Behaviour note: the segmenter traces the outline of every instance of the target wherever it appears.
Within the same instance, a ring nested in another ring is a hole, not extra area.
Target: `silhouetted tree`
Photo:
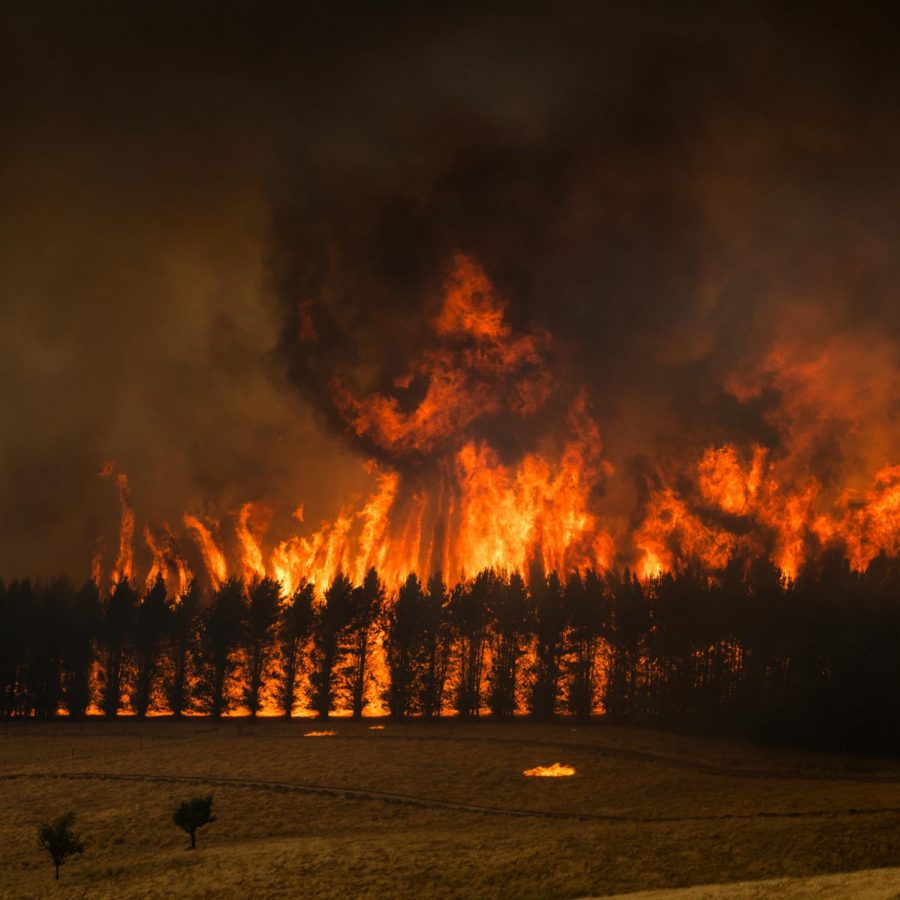
[[[0,594],[0,661],[0,689],[2,693],[2,713],[4,717],[20,716],[28,713],[27,684],[28,659],[31,652],[31,636],[36,625],[36,610],[30,581],[17,579],[5,587]]]
[[[168,626],[169,608],[165,582],[161,574],[157,574],[156,579],[146,592],[140,605],[137,610],[134,636],[133,640],[135,655],[134,697],[133,704],[136,715],[140,718],[145,717],[153,701],[160,668],[160,657]]]
[[[275,643],[275,632],[281,600],[281,584],[267,577],[253,582],[248,589],[249,599],[245,647],[246,653],[246,674],[243,698],[251,716],[256,716],[262,704],[261,693],[270,665]]]
[[[609,646],[609,658],[606,681],[603,693],[603,704],[611,718],[622,720],[631,720],[639,709],[639,670],[643,660],[647,655],[645,647],[650,627],[650,608],[642,583],[626,568],[620,579],[611,573],[609,577],[609,588],[612,600],[612,615],[607,630],[607,639]]]
[[[709,586],[706,576],[693,565],[676,572],[666,572],[652,582],[652,604],[653,628],[648,633],[647,646],[655,673],[655,705],[662,711],[665,724],[696,727],[699,695],[696,691],[700,669],[705,665],[704,654],[695,652],[702,649],[697,628],[703,597]]]
[[[422,600],[421,621],[421,632],[422,674],[417,689],[419,710],[426,719],[442,715],[445,685],[450,662],[453,637],[450,616],[448,591],[439,572],[430,578]]]
[[[311,703],[320,718],[328,718],[334,706],[335,696],[336,667],[343,649],[343,644],[353,611],[352,601],[353,585],[343,573],[338,573],[324,595],[324,602],[317,612],[314,630],[314,667],[310,677]]]
[[[196,688],[200,708],[217,719],[230,708],[232,702],[228,689],[239,664],[237,657],[244,634],[246,605],[244,585],[240,579],[230,577],[212,594],[211,603],[203,615],[200,645],[200,670]]]
[[[31,598],[33,623],[28,642],[29,651],[27,655],[26,680],[27,707],[38,718],[49,718],[56,715],[61,703],[65,636],[65,614],[74,597],[74,589],[67,578],[55,578],[48,584],[39,584],[34,587]]]
[[[38,842],[40,847],[48,852],[50,856],[55,869],[55,880],[59,880],[59,869],[71,856],[80,854],[84,852],[84,846],[73,830],[75,815],[70,811],[54,821],[42,824],[38,830]]]
[[[482,682],[488,618],[488,611],[492,602],[492,594],[498,587],[498,578],[492,570],[484,570],[470,582],[456,585],[450,597],[449,611],[457,644],[458,659],[457,712],[461,718],[479,717],[482,694]]]
[[[62,701],[69,715],[76,720],[84,717],[91,703],[91,673],[94,656],[94,645],[101,618],[101,607],[98,587],[93,580],[87,580],[79,591],[71,596],[64,615],[63,668]]]
[[[312,582],[303,582],[294,592],[281,608],[277,629],[277,638],[280,669],[276,694],[278,706],[286,718],[292,715],[297,695],[297,684],[301,669],[304,652],[309,642],[315,620],[315,611],[314,607],[315,587]]]
[[[586,570],[583,580],[577,573],[570,576],[565,587],[564,595],[568,624],[567,644],[569,649],[568,682],[566,706],[580,721],[588,721],[594,709],[597,690],[597,660],[602,636],[609,620],[611,609],[603,582],[593,570]]]
[[[201,602],[201,589],[193,578],[187,588],[177,600],[173,600],[170,605],[168,619],[167,651],[169,666],[165,686],[165,692],[169,708],[175,718],[180,718],[187,711],[190,699],[188,689],[192,657],[199,651],[201,624],[200,610]]]
[[[137,595],[131,583],[123,577],[114,587],[105,604],[100,632],[101,708],[107,717],[116,717],[122,705],[124,692],[128,689],[130,679],[132,642],[134,631]]]
[[[407,718],[410,714],[416,693],[415,689],[420,662],[424,662],[423,641],[423,625],[424,597],[418,578],[411,573],[400,589],[396,600],[386,611],[384,618],[384,645],[388,674],[388,684],[384,694],[392,718],[400,720]]]
[[[497,579],[488,594],[488,613],[490,620],[489,640],[491,652],[491,664],[488,679],[489,683],[488,704],[494,716],[498,718],[508,718],[514,716],[516,709],[516,692],[518,680],[518,662],[524,652],[523,644],[529,625],[529,606],[527,592],[524,581],[518,573],[514,573],[508,580]]]
[[[368,663],[375,624],[380,614],[384,601],[385,589],[374,567],[367,572],[362,585],[354,589],[351,596],[351,616],[348,624],[349,640],[346,671],[352,705],[352,715],[356,720],[362,717],[368,680]]]
[[[536,719],[548,719],[554,715],[559,691],[560,667],[563,650],[563,640],[566,624],[566,614],[562,587],[555,571],[545,578],[532,580],[532,617],[534,625],[534,651],[533,674],[529,701],[529,709]]]
[[[196,845],[196,832],[205,825],[215,822],[216,818],[212,813],[213,796],[197,797],[182,802],[173,813],[173,823],[189,834],[191,841],[190,848],[194,849]]]

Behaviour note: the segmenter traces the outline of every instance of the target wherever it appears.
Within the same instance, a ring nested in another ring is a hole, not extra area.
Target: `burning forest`
[[[2,689],[4,715],[222,714],[439,716],[451,711],[462,717],[572,714],[585,721],[602,712],[625,721],[647,719],[844,746],[863,740],[894,748],[898,735],[886,693],[882,710],[865,697],[874,684],[896,683],[888,634],[896,634],[900,546],[900,467],[869,447],[815,472],[824,432],[845,421],[852,440],[890,429],[853,418],[882,408],[878,382],[835,389],[859,351],[837,346],[800,360],[783,346],[767,355],[759,371],[735,376],[727,387],[737,402],[749,403],[774,389],[780,402],[768,411],[778,446],[722,442],[644,470],[638,503],[623,517],[606,503],[621,475],[606,455],[588,390],[566,371],[551,333],[536,326],[515,327],[486,272],[470,258],[458,253],[447,272],[424,340],[384,390],[360,391],[348,373],[331,375],[320,388],[348,438],[371,454],[365,466],[375,489],[358,503],[349,499],[335,518],[303,531],[303,504],[292,497],[294,533],[272,533],[273,509],[250,498],[226,521],[186,509],[178,530],[166,522],[140,522],[127,474],[110,461],[99,472],[115,486],[121,515],[114,559],[95,554],[91,578],[78,592],[64,579],[41,585],[15,581],[4,589],[2,609],[9,623]],[[296,340],[315,361],[321,312],[305,300],[298,306]],[[522,430],[530,446],[507,460],[491,440]],[[40,648],[28,645],[34,615],[57,622]],[[860,641],[869,653],[884,644],[870,668],[858,672]],[[796,617],[818,629],[813,645]],[[829,713],[807,709],[811,692]],[[524,774],[572,774],[539,767]],[[843,718],[835,720],[830,703],[841,703]]]
[[[605,456],[601,428],[591,412],[589,392],[555,363],[553,335],[536,327],[518,331],[507,321],[506,306],[481,268],[468,257],[457,255],[445,278],[437,314],[428,323],[431,340],[391,379],[389,391],[357,395],[342,374],[330,378],[323,391],[347,434],[372,455],[365,464],[375,489],[356,503],[349,499],[334,519],[286,536],[269,532],[273,509],[250,498],[224,522],[186,509],[177,534],[167,522],[143,524],[145,569],[135,564],[135,512],[127,475],[108,462],[99,473],[116,484],[121,513],[114,560],[96,554],[91,572],[97,585],[108,586],[123,578],[150,585],[161,574],[170,591],[181,593],[195,576],[215,590],[229,577],[276,579],[289,594],[306,581],[325,587],[341,572],[359,583],[372,567],[395,590],[409,573],[463,580],[487,569],[536,577],[629,569],[645,579],[694,566],[716,581],[735,558],[770,562],[790,581],[825,553],[841,553],[855,572],[864,572],[876,556],[900,556],[900,468],[890,455],[896,428],[889,416],[900,392],[896,376],[884,374],[890,348],[826,347],[809,360],[782,346],[769,353],[756,373],[736,375],[726,388],[736,402],[751,403],[767,391],[777,391],[780,402],[765,414],[778,435],[777,447],[730,441],[685,451],[684,459],[666,459],[643,473],[639,501],[625,514],[604,502],[609,483],[623,476]],[[507,463],[489,437],[518,429],[531,435],[531,447]],[[300,348],[318,342],[315,305],[304,301],[297,310]],[[847,429],[846,461],[820,459],[838,427]],[[298,526],[304,522],[302,497],[288,499]],[[851,366],[861,367],[859,384],[847,384],[845,372]]]
[[[897,745],[894,651],[900,547],[900,383],[896,237],[897,126],[887,101],[897,80],[870,30],[824,15],[812,34],[800,14],[699,15],[689,34],[661,8],[641,15],[607,9],[605,24],[574,15],[481,19],[460,11],[443,38],[414,18],[376,40],[347,33],[327,54],[318,43],[256,56],[241,42],[171,49],[185,82],[123,92],[102,67],[111,51],[88,29],[97,67],[80,65],[75,47],[61,45],[50,78],[88,100],[41,122],[20,114],[22,141],[10,150],[11,208],[23,210],[4,277],[13,304],[0,349],[9,383],[4,414],[0,700],[3,715],[308,714],[611,716],[770,736],[794,728],[796,740]],[[65,172],[23,146],[68,146]],[[794,61],[788,72],[772,66],[773,54]],[[272,22],[257,25],[275,47]],[[52,196],[26,189],[53,182]]]

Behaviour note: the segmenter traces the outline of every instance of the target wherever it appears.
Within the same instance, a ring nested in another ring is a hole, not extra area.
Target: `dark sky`
[[[333,514],[343,498],[367,484],[356,449],[326,415],[322,387],[334,373],[348,373],[360,391],[381,388],[419,342],[448,259],[460,249],[481,263],[508,299],[513,320],[554,333],[561,376],[587,385],[610,455],[623,472],[664,457],[669,447],[738,437],[778,448],[796,440],[795,422],[819,429],[807,456],[840,470],[883,464],[896,444],[900,261],[900,76],[892,4],[599,3],[526,12],[511,5],[396,5],[210,3],[4,3],[0,28],[0,486],[0,574],[85,573],[95,537],[115,534],[117,510],[114,487],[96,476],[103,460],[114,460],[131,478],[139,519],[179,521],[185,508],[224,516],[251,498],[292,507],[304,499],[313,518]],[[812,400],[783,378],[748,400],[733,384],[756,377],[773,348],[786,347],[801,362],[828,350],[834,362]],[[330,341],[304,358],[294,343],[297,303],[311,297],[332,328]],[[777,425],[768,413],[775,402],[788,410]]]

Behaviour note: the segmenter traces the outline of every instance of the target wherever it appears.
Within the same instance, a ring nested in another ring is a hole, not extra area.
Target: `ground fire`
[[[571,776],[575,774],[575,769],[571,766],[561,764],[557,762],[547,766],[538,766],[527,769],[522,774],[530,777],[560,777]]]

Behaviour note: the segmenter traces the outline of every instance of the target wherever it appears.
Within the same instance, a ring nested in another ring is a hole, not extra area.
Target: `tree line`
[[[370,701],[379,700],[394,719],[434,718],[451,713],[465,719],[526,714],[543,721],[565,712],[585,722],[602,711],[609,719],[807,745],[894,752],[900,750],[900,561],[878,556],[864,573],[853,571],[840,553],[827,551],[790,580],[766,560],[733,559],[715,578],[694,566],[642,581],[629,571],[524,577],[487,570],[450,587],[436,574],[423,584],[414,573],[391,596],[373,568],[358,585],[339,573],[319,598],[315,584],[304,583],[286,597],[278,581],[229,579],[212,591],[195,582],[179,597],[170,596],[160,576],[145,591],[122,579],[103,595],[92,580],[77,588],[68,580],[0,582],[0,716],[102,715],[204,714],[217,718],[239,707],[252,716],[275,709],[285,716],[307,707],[323,718],[340,709],[359,719]]]

